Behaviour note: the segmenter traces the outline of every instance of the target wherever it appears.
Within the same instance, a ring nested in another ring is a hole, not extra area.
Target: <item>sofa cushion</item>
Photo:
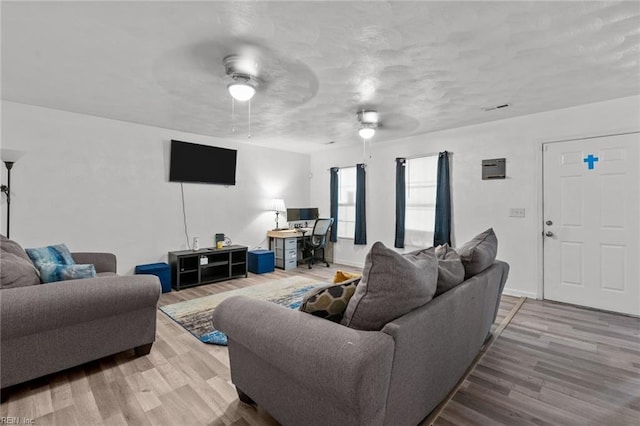
[[[458,253],[447,244],[435,248],[435,253],[438,260],[438,275],[436,295],[437,296],[455,287],[464,281],[465,274],[465,270],[460,257]]]
[[[41,279],[43,283],[48,283],[69,280],[91,278],[96,277],[96,273],[94,265],[90,264],[83,264],[65,265],[50,263],[44,263],[40,268]]]
[[[354,278],[358,278],[362,276],[362,274],[352,273],[339,270],[337,270],[334,276],[333,283],[341,283],[345,281],[350,280]]]
[[[64,265],[74,265],[75,263],[69,250],[65,244],[60,244],[39,248],[30,248],[26,249],[26,252],[33,263],[40,270],[41,266],[48,263]]]
[[[2,254],[9,253],[13,254],[19,257],[29,261],[29,263],[32,263],[29,257],[23,248],[16,242],[8,238],[3,235],[0,235],[0,251]]]
[[[338,323],[342,320],[345,311],[349,301],[355,292],[357,286],[362,277],[358,276],[343,282],[313,289],[306,293],[299,310]]]
[[[433,248],[410,253],[402,255],[393,250],[386,247],[380,242],[376,242],[366,256],[362,279],[348,305],[341,324],[355,329],[366,330],[379,330],[388,322],[405,314],[430,301],[435,293],[437,284],[437,261]]]
[[[0,288],[4,289],[28,286],[33,285],[40,284],[40,279],[37,271],[31,261],[13,253],[4,251],[0,256]]]
[[[491,266],[495,260],[497,253],[497,247],[498,245],[497,238],[492,228],[489,228],[466,243],[461,247],[456,250],[459,254],[465,270],[465,280],[481,272]]]

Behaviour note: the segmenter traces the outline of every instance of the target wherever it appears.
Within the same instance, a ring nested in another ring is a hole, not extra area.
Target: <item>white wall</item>
[[[190,236],[201,236],[202,245],[208,245],[216,232],[225,232],[234,242],[254,247],[264,240],[266,229],[274,228],[273,213],[264,210],[270,198],[283,197],[288,206],[318,206],[323,216],[329,212],[329,167],[354,164],[363,160],[362,146],[330,149],[310,156],[262,148],[255,145],[2,101],[2,147],[26,152],[12,171],[12,203],[11,236],[28,248],[65,241],[72,250],[112,251],[118,255],[120,273],[130,273],[136,264],[165,261],[167,251],[186,248],[179,183],[168,183],[168,151],[170,138],[238,149],[237,186],[227,188],[215,185],[184,184]],[[541,142],[640,130],[640,97],[635,96],[611,101],[433,133],[392,142],[374,142],[367,163],[367,205],[369,246],[354,247],[350,241],[340,241],[334,248],[335,262],[361,266],[371,244],[379,240],[392,247],[394,235],[394,157],[434,153],[445,149],[452,152],[452,177],[454,244],[461,244],[489,226],[495,229],[499,239],[499,257],[512,265],[507,292],[534,297],[538,294],[539,279],[541,151]],[[481,159],[507,157],[507,180],[481,181]],[[525,207],[526,218],[508,218],[509,207]],[[3,196],[1,231],[5,230],[6,204]]]
[[[508,262],[512,268],[506,291],[511,294],[535,297],[540,294],[541,205],[541,142],[640,130],[640,97],[634,96],[615,100],[433,133],[391,142],[373,142],[367,162],[367,220],[368,246],[354,246],[351,240],[339,240],[334,249],[334,260],[338,263],[362,265],[369,248],[377,240],[393,248],[395,220],[395,158],[434,153],[445,150],[453,152],[451,169],[453,222],[453,245],[462,244],[488,227],[493,227],[499,239],[499,258]],[[352,165],[363,161],[362,146],[339,149],[333,149],[311,155],[311,169],[313,174],[311,203],[329,211],[329,167]],[[503,180],[481,181],[481,159],[506,157],[507,178]],[[526,208],[526,218],[512,218],[508,216],[510,206]]]
[[[107,251],[117,254],[119,273],[131,273],[135,265],[166,260],[167,252],[187,248],[183,224],[180,184],[168,182],[169,140],[174,139],[229,148],[238,149],[237,185],[229,187],[201,184],[184,184],[189,235],[201,237],[201,246],[212,246],[215,233],[225,233],[236,243],[255,247],[266,239],[266,230],[274,227],[274,213],[266,211],[270,198],[283,198],[288,206],[309,206],[309,156],[193,134],[3,101],[2,106],[2,148],[20,150],[26,152],[12,170],[11,236],[27,248],[65,242],[72,251]],[[6,231],[6,201],[3,195],[1,233]],[[2,167],[2,181],[6,181],[6,173]]]

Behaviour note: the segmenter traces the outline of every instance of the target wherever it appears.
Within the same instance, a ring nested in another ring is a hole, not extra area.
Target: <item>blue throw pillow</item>
[[[80,279],[96,277],[96,271],[93,264],[85,264],[63,265],[51,263],[47,263],[40,266],[40,271],[42,283],[48,283],[67,280]]]
[[[65,244],[59,244],[51,246],[39,248],[28,248],[25,250],[31,260],[36,268],[40,269],[42,265],[47,264],[74,265],[75,263],[68,248]]]

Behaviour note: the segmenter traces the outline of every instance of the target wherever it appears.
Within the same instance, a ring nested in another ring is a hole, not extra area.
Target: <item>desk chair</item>
[[[316,250],[322,249],[322,259],[326,266],[330,266],[325,257],[325,249],[327,241],[327,237],[328,231],[334,220],[333,218],[322,218],[315,221],[312,233],[306,238],[304,238],[304,249],[305,253],[308,253],[308,268],[311,269],[313,264]]]

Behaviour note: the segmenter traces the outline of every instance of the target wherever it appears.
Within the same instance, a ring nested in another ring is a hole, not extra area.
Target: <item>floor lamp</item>
[[[19,151],[9,150],[2,150],[1,154],[2,160],[6,166],[7,172],[7,185],[0,185],[0,191],[6,195],[7,205],[6,237],[10,239],[10,215],[11,193],[11,170],[16,160],[23,154]]]

